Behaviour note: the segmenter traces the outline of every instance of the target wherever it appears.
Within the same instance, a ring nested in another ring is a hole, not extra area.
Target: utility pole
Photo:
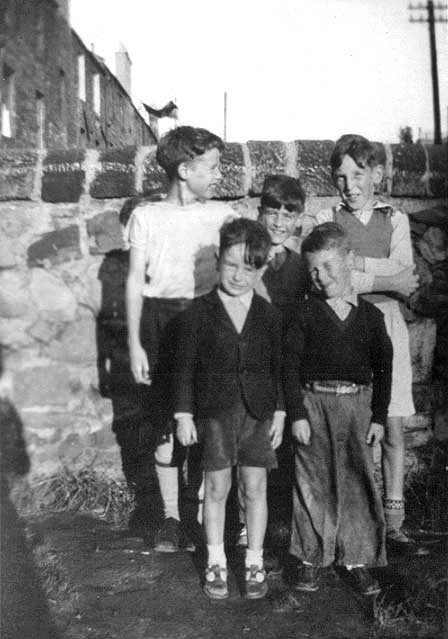
[[[428,0],[426,5],[420,3],[416,5],[409,4],[409,11],[426,11],[426,16],[420,15],[417,19],[411,14],[409,22],[428,23],[430,44],[431,66],[433,93],[434,133],[434,144],[442,144],[440,104],[439,92],[436,43],[435,28],[435,23],[447,23],[448,19],[445,13],[448,7],[448,5],[440,3],[436,4],[431,0]],[[436,16],[434,10],[442,12]]]
[[[227,93],[225,90],[224,95],[224,115],[223,113],[224,118],[223,135],[223,139],[225,143],[227,140]]]

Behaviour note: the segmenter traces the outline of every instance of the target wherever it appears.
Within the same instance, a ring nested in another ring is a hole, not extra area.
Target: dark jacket
[[[257,294],[253,298],[242,332],[238,334],[215,289],[210,293],[194,300],[192,306],[183,314],[174,364],[173,384],[174,412],[192,412],[195,418],[215,417],[235,408],[242,398],[249,413],[256,419],[266,419],[277,409],[284,407],[281,383],[281,317],[279,312]]]

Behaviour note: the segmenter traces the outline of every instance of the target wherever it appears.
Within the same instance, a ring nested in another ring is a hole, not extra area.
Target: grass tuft
[[[434,639],[442,632],[446,620],[448,588],[448,576],[435,576],[428,574],[422,576],[414,586],[408,589],[395,600],[391,592],[386,592],[376,600],[374,609],[375,627],[375,635],[378,639],[400,637],[400,639],[423,637]]]
[[[112,523],[116,526],[125,526],[133,505],[133,497],[124,480],[118,480],[105,473],[91,469],[71,469],[64,466],[58,473],[47,477],[29,480],[25,479],[16,482],[11,492],[11,496],[19,513],[26,518],[31,518],[51,512],[78,512],[87,513]]]

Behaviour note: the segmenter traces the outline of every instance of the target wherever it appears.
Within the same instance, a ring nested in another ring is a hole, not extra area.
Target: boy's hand
[[[384,426],[378,423],[372,422],[367,433],[366,439],[366,443],[371,446],[375,446],[377,444],[383,439],[384,435]]]
[[[193,444],[197,443],[197,432],[195,424],[192,416],[185,416],[177,418],[176,436],[181,445],[185,446],[189,446]]]
[[[395,290],[399,293],[407,297],[417,289],[419,280],[419,276],[414,272],[415,268],[413,264],[398,273],[394,276],[392,276],[395,286]]]
[[[407,297],[413,293],[418,288],[419,276],[414,272],[415,268],[414,265],[410,265],[397,273],[396,274],[384,277],[390,282],[387,290],[393,291]]]
[[[146,353],[140,344],[130,347],[130,354],[131,370],[136,382],[140,384],[151,385],[151,381],[148,360]]]
[[[275,450],[279,447],[282,441],[283,435],[285,416],[284,411],[274,412],[273,420],[269,431],[272,448]]]
[[[311,429],[308,420],[304,419],[300,419],[292,423],[292,436],[296,439],[298,443],[304,445],[308,445],[310,441],[311,435]]]

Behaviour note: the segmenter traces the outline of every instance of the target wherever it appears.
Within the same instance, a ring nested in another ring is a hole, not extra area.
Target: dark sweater
[[[297,301],[303,298],[309,289],[309,278],[307,269],[301,256],[297,253],[289,249],[285,248],[285,261],[279,269],[275,270],[270,263],[264,273],[262,279],[272,304],[278,308],[282,314],[285,323],[287,324],[297,308]]]
[[[373,390],[372,401],[372,421],[385,425],[390,398],[392,363],[392,346],[386,330],[382,313],[373,305],[358,297],[359,307],[353,306],[347,318],[342,322],[328,304],[313,294],[298,307],[296,319],[286,331],[284,361],[285,381],[284,385],[288,412],[291,420],[307,418],[302,402],[302,385],[310,381],[338,380],[368,385],[372,383]]]

